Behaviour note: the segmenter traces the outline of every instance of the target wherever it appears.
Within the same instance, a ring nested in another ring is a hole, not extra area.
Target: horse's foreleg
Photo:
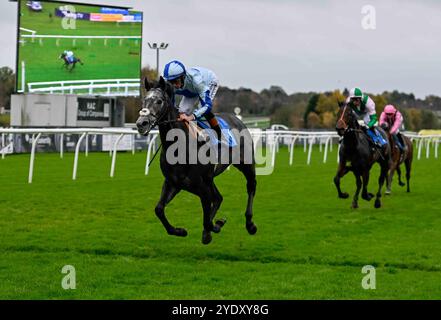
[[[362,195],[362,199],[367,200],[365,201],[370,201],[374,196],[373,194],[368,192],[368,187],[370,175],[369,170],[365,170],[363,173],[362,178],[363,186]]]
[[[389,168],[389,166],[386,162],[386,164],[381,164],[381,171],[379,179],[379,187],[378,191],[376,195],[375,206],[375,208],[380,208],[381,206],[381,200],[382,192],[382,188],[387,177]]]
[[[165,207],[175,196],[180,190],[165,180],[162,190],[160,199],[155,209],[155,213],[162,223],[166,230],[169,235],[183,236],[184,238],[187,234],[187,231],[182,228],[176,228],[171,225],[167,219],[165,215]]]
[[[359,195],[362,185],[361,177],[360,174],[354,172],[354,175],[356,179],[356,191],[353,198],[352,207],[353,208],[355,209],[358,208],[358,199]]]
[[[349,168],[346,165],[346,161],[342,160],[339,163],[339,164],[336,176],[334,178],[334,183],[337,189],[339,198],[345,199],[349,197],[349,194],[345,192],[342,192],[340,186],[340,179],[349,172]]]

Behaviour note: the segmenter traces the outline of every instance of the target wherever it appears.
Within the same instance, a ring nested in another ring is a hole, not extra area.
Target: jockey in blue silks
[[[198,120],[204,117],[209,123],[211,128],[215,130],[220,141],[221,135],[221,130],[218,121],[212,111],[213,101],[219,86],[218,80],[214,72],[208,69],[200,67],[195,67],[187,69],[181,62],[175,60],[166,64],[163,73],[164,78],[172,84],[175,88],[175,94],[182,95],[183,97],[179,105],[179,110],[180,114],[179,119],[182,121],[189,121]]]
[[[74,62],[74,53],[71,51],[65,50],[64,52],[67,62],[71,64]]]

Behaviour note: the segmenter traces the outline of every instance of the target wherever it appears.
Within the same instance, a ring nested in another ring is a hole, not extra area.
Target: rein
[[[155,153],[153,157],[150,161],[148,165],[149,168],[151,164],[155,158],[162,146],[162,143],[161,143]]]
[[[358,128],[351,128],[344,119],[345,113],[346,113],[347,105],[345,105],[345,106],[340,117],[338,121],[341,121],[344,125],[344,131],[347,132],[352,132],[350,131],[358,132],[362,132],[364,131]]]
[[[342,112],[340,119],[338,121],[344,122],[343,123],[345,127],[344,129],[347,130],[348,126],[344,119],[344,116],[346,112],[347,104],[346,104]]]

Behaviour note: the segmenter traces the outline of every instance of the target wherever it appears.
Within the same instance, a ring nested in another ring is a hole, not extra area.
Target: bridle
[[[140,111],[140,115],[146,116],[151,115],[154,119],[153,123],[151,124],[151,128],[153,128],[156,126],[163,124],[176,122],[178,121],[177,119],[173,120],[162,120],[167,114],[171,104],[170,105],[170,100],[168,96],[163,90],[157,88],[153,90],[160,91],[161,93],[161,97],[165,103],[165,107],[161,108],[161,111],[159,115],[156,115],[152,113],[141,114],[142,110]]]
[[[343,128],[336,130],[343,130],[343,134],[347,132],[357,131],[361,131],[361,130],[357,128],[353,128],[349,127],[349,126],[345,120],[344,117],[346,113],[346,110],[348,106],[347,103],[343,109],[342,113],[337,123],[341,122],[342,124],[343,122]]]
[[[343,109],[342,113],[339,120],[338,121],[338,122],[342,122],[344,124],[344,128],[342,128],[346,131],[348,127],[348,126],[345,120],[344,121],[344,116],[346,112],[347,107],[347,103]]]

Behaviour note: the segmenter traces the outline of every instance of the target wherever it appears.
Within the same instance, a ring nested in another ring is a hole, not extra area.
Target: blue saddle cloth
[[[376,128],[372,129],[368,129],[367,132],[367,133],[371,138],[374,142],[382,146],[383,146],[389,143],[387,141]]]
[[[222,132],[222,134],[224,138],[222,142],[224,145],[228,145],[230,147],[235,147],[237,144],[236,140],[230,129],[229,125],[228,124],[225,120],[218,116],[217,115],[217,119]],[[208,122],[204,119],[198,119],[197,122],[198,126],[202,128],[203,129],[210,129],[206,131],[211,139],[209,140],[211,145],[218,145],[220,142],[217,137],[217,133],[213,130]]]

